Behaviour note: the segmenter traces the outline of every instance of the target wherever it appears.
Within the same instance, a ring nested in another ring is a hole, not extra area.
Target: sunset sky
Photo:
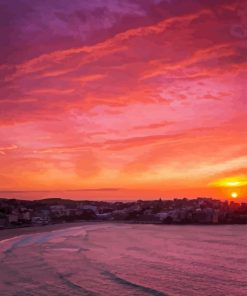
[[[231,193],[236,192],[239,200],[247,200],[247,19],[247,2],[222,0],[66,0],[0,0],[0,196],[23,198],[64,197],[98,199],[137,199],[208,196],[231,200]]]

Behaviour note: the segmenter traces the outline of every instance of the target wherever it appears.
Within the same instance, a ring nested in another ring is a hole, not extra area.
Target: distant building
[[[99,214],[97,206],[93,205],[90,205],[82,204],[78,207],[82,210],[90,210],[96,214],[96,215]]]
[[[0,229],[5,227],[7,223],[7,219],[6,216],[2,215],[0,217]]]
[[[66,215],[66,209],[64,205],[52,205],[51,207],[50,205],[50,210],[52,214],[54,214],[59,217],[61,217]]]
[[[219,211],[218,210],[214,210],[212,218],[212,223],[214,224],[218,224],[219,222]]]
[[[12,224],[18,223],[18,214],[16,213],[12,213],[8,215],[7,216],[7,220],[9,224],[11,224],[14,223]]]
[[[31,215],[29,211],[26,211],[19,214],[19,220],[22,220],[23,222],[27,222],[31,221]]]
[[[49,222],[48,218],[40,216],[34,216],[31,221],[33,225],[47,225]]]

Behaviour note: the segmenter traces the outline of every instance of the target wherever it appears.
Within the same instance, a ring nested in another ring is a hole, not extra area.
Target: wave
[[[99,294],[84,288],[79,285],[76,284],[69,280],[65,275],[59,273],[57,274],[59,278],[63,283],[64,284],[69,288],[77,291],[80,292],[80,295],[85,296],[99,296]]]
[[[155,289],[140,285],[132,282],[128,280],[122,278],[108,271],[103,271],[102,274],[119,284],[125,286],[127,286],[145,293],[146,294],[147,294],[155,296],[168,296],[168,295]]]

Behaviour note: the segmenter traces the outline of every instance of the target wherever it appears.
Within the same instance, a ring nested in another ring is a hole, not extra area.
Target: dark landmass
[[[150,201],[120,202],[94,201],[76,201],[67,199],[55,198],[47,199],[34,201],[11,199],[0,199],[0,229],[8,229],[58,224],[82,222],[83,221],[108,221],[136,223],[178,224],[247,224],[247,203],[240,203],[216,200],[208,198],[163,200],[162,199]]]

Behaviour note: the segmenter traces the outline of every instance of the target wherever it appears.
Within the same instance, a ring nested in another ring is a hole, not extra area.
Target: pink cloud
[[[60,187],[64,190],[95,188],[125,188],[133,198],[138,192],[171,191],[172,187],[187,188],[186,170],[190,173],[192,179],[190,187],[204,188],[206,192],[213,178],[244,170],[246,145],[243,141],[246,128],[246,56],[245,52],[246,22],[244,13],[247,9],[244,1],[190,1],[186,4],[179,1],[126,1],[120,5],[120,1],[95,2],[75,1],[56,5],[38,0],[35,6],[30,0],[25,0],[22,5],[4,4],[0,13],[5,24],[0,38],[6,46],[1,53],[0,78],[0,134],[1,176],[0,189],[13,190],[55,190]],[[12,36],[8,41],[4,36]]]

